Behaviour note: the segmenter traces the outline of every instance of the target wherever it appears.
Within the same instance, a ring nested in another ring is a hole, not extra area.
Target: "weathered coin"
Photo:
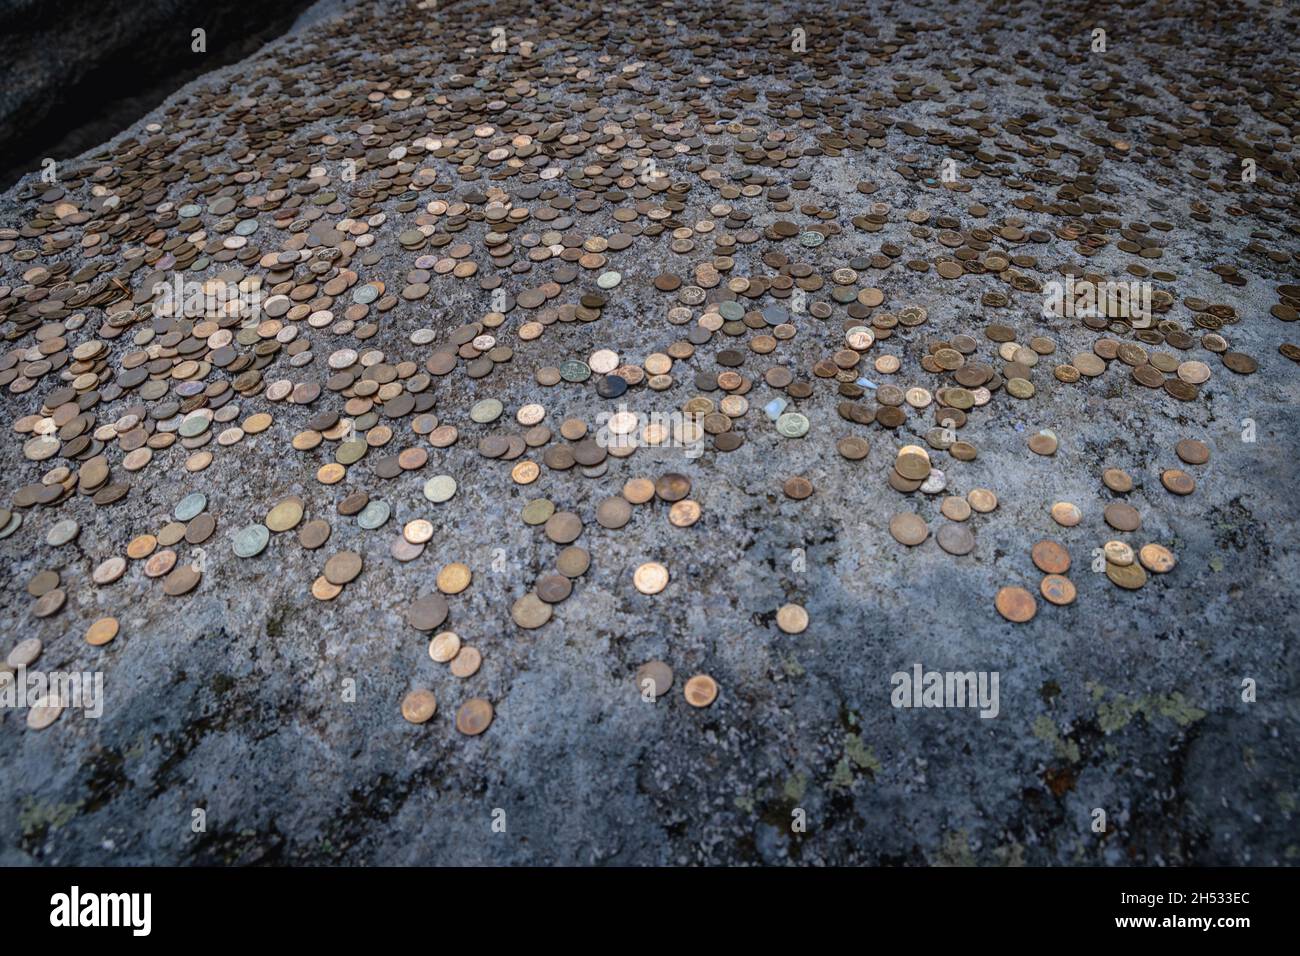
[[[1128,532],[1136,531],[1140,527],[1141,521],[1139,513],[1134,507],[1123,502],[1113,502],[1104,509],[1103,516],[1107,523],[1113,528],[1119,531]]]
[[[797,438],[805,436],[810,428],[810,423],[807,417],[800,413],[794,412],[787,412],[780,415],[776,424],[778,433],[787,438]]]
[[[1210,455],[1209,447],[1205,443],[1195,439],[1183,439],[1176,444],[1175,451],[1179,458],[1185,463],[1193,465],[1202,465],[1209,461]]]
[[[432,631],[439,627],[446,619],[448,615],[448,605],[442,594],[434,592],[417,599],[409,605],[405,613],[405,621],[411,626],[420,631]]]
[[[354,580],[362,572],[363,562],[361,555],[352,551],[341,551],[331,556],[326,562],[323,571],[324,577],[331,583],[337,585],[345,585]]]
[[[967,500],[973,510],[980,513],[990,513],[998,507],[998,498],[990,489],[977,488],[970,491],[967,495]]]
[[[578,515],[570,512],[555,512],[545,521],[544,532],[551,541],[560,544],[570,544],[580,536],[583,530],[583,524]]]
[[[451,499],[456,493],[457,485],[454,479],[449,475],[437,475],[427,480],[422,488],[425,499],[435,503],[442,503]]]
[[[1051,506],[1051,515],[1056,522],[1063,527],[1073,527],[1078,525],[1082,519],[1082,513],[1077,506],[1069,502],[1057,502]]]
[[[570,578],[576,578],[584,575],[590,564],[590,555],[585,549],[575,546],[571,546],[562,550],[557,556],[557,568],[561,573]]]
[[[268,514],[264,523],[271,532],[282,532],[291,530],[298,525],[304,515],[304,506],[302,500],[296,497],[289,497],[278,503]]]
[[[127,563],[125,559],[120,556],[112,556],[98,565],[92,573],[92,580],[97,585],[105,585],[113,583],[121,578],[126,571]]]
[[[547,623],[551,618],[553,613],[552,606],[544,601],[534,592],[530,591],[514,602],[511,611],[512,620],[520,627],[526,629],[536,629]]]
[[[421,724],[431,719],[436,711],[437,704],[436,697],[433,691],[426,689],[418,689],[410,692],[404,697],[401,703],[401,711],[403,718],[412,723]]]
[[[476,736],[487,730],[493,719],[493,708],[487,700],[480,698],[471,698],[462,704],[458,711],[456,718],[456,727],[459,732],[468,736]]]
[[[900,543],[910,547],[918,545],[925,541],[929,535],[929,529],[924,520],[914,513],[908,512],[903,512],[894,515],[890,520],[889,529],[892,536]]]
[[[60,716],[65,706],[57,694],[38,697],[32,704],[26,717],[26,723],[29,729],[38,730],[44,729],[51,725]]]
[[[269,541],[270,533],[266,526],[261,524],[252,524],[235,533],[234,538],[234,552],[237,557],[244,558],[255,557],[263,551]]]
[[[53,525],[47,534],[46,543],[52,547],[59,547],[76,538],[80,530],[79,523],[71,519],[64,519]]]
[[[936,540],[942,550],[955,556],[962,556],[970,553],[975,548],[975,538],[973,533],[967,525],[956,523],[946,523],[941,526],[936,534]]]
[[[1132,491],[1134,486],[1132,478],[1124,470],[1117,468],[1107,468],[1102,471],[1102,479],[1107,488],[1116,493],[1124,494]]]
[[[655,494],[655,484],[647,478],[634,478],[627,481],[624,486],[622,492],[623,497],[631,504],[643,504],[651,500]]]
[[[666,567],[656,562],[648,562],[637,567],[634,573],[634,584],[637,590],[644,594],[650,595],[657,594],[663,591],[669,582],[669,573]]]
[[[1076,597],[1076,588],[1068,578],[1058,574],[1047,574],[1040,584],[1040,592],[1047,601],[1054,605],[1062,606],[1072,604]]]
[[[672,668],[662,661],[654,660],[641,665],[637,670],[635,676],[636,688],[643,698],[654,700],[665,695],[671,688],[674,676]]]
[[[482,659],[480,652],[471,645],[464,645],[450,663],[449,669],[453,676],[463,679],[467,679],[477,673],[481,665]]]
[[[1141,547],[1138,552],[1138,557],[1143,567],[1154,573],[1162,574],[1171,571],[1176,563],[1175,555],[1167,548],[1157,543],[1149,543]]]
[[[786,604],[777,611],[776,622],[781,631],[788,634],[799,634],[805,631],[809,623],[809,617],[806,610],[802,606],[795,604]]]
[[[1012,586],[1000,588],[995,599],[995,607],[1002,616],[1009,621],[1017,623],[1026,622],[1035,616],[1037,608],[1035,599],[1028,591],[1023,588]]]
[[[1190,495],[1195,489],[1195,480],[1185,471],[1170,468],[1163,471],[1161,475],[1161,481],[1165,488],[1172,493],[1181,496]]]
[[[173,515],[177,521],[187,522],[205,510],[207,503],[206,496],[199,492],[194,492],[181,499],[174,507]]]
[[[315,519],[305,524],[299,529],[298,538],[300,545],[306,550],[314,550],[322,546],[329,539],[332,529],[328,522],[322,519]]]
[[[43,646],[42,642],[36,638],[26,638],[18,643],[9,653],[6,658],[6,662],[11,669],[28,668],[40,656]]]
[[[703,708],[710,706],[716,699],[718,692],[718,686],[712,677],[704,674],[698,674],[691,677],[686,683],[684,690],[685,699],[692,707]]]
[[[942,514],[951,520],[960,522],[968,520],[973,511],[965,498],[954,495],[945,498],[942,502],[940,508]]]
[[[811,481],[801,476],[795,476],[786,480],[783,485],[783,493],[792,500],[804,500],[812,494],[814,489]]]
[[[1133,563],[1126,566],[1117,565],[1107,561],[1105,571],[1108,578],[1119,587],[1131,590],[1136,590],[1145,584],[1147,575],[1141,564]]]
[[[1045,538],[1036,543],[1031,550],[1031,558],[1034,564],[1047,575],[1063,575],[1068,571],[1071,565],[1071,558],[1066,548],[1057,542]]]
[[[180,596],[188,593],[194,589],[200,581],[202,576],[201,572],[195,564],[187,562],[179,565],[164,579],[163,584],[164,593],[170,596]]]
[[[616,529],[624,527],[630,520],[632,516],[632,506],[625,497],[617,496],[604,499],[596,508],[596,521],[603,527],[610,529]]]
[[[384,525],[388,520],[391,514],[391,507],[387,502],[380,500],[370,500],[357,515],[357,525],[365,530],[376,530]]]
[[[1124,567],[1131,565],[1137,559],[1131,547],[1127,543],[1117,540],[1106,541],[1103,547],[1103,553],[1106,561]]]

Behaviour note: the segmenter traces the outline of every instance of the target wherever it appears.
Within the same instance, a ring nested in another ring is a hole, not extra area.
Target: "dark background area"
[[[44,156],[63,161],[107,140],[156,107],[166,96],[205,72],[241,59],[287,30],[312,0],[0,0],[0,189],[7,189],[25,173],[38,169]],[[194,53],[191,48],[193,29],[206,29],[207,53]]]

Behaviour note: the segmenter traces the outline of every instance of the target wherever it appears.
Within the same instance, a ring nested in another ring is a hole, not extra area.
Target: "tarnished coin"
[[[970,491],[967,495],[967,500],[973,510],[979,513],[990,513],[998,507],[998,498],[990,489],[977,488]]]
[[[261,524],[252,524],[235,533],[234,538],[234,553],[241,558],[248,558],[255,557],[263,551],[269,541],[270,533],[266,526]]]
[[[941,526],[936,534],[936,540],[942,550],[955,556],[962,556],[968,554],[974,549],[975,543],[974,535],[967,525],[958,523],[946,523]]]
[[[1195,439],[1183,439],[1176,444],[1175,451],[1178,456],[1183,462],[1193,465],[1202,465],[1209,461],[1210,455],[1209,447],[1205,443]]]
[[[1167,469],[1161,473],[1161,481],[1165,488],[1172,493],[1181,496],[1190,495],[1195,489],[1195,480],[1186,472],[1179,469]]]
[[[582,576],[587,570],[590,564],[590,555],[585,549],[575,546],[571,546],[562,550],[557,556],[556,563],[560,573],[572,579]]]
[[[1136,531],[1140,526],[1141,522],[1140,515],[1136,509],[1126,503],[1117,501],[1110,504],[1105,508],[1103,515],[1107,523],[1116,530],[1124,532]]]
[[[929,537],[929,529],[923,519],[911,512],[903,512],[892,516],[889,526],[890,533],[898,542],[909,547],[919,545]]]
[[[462,563],[452,563],[444,567],[437,575],[436,583],[439,590],[445,594],[457,594],[462,592],[470,585],[472,578],[471,568]]]
[[[529,592],[514,602],[511,611],[512,620],[520,627],[526,629],[533,629],[540,628],[550,620],[553,613],[552,606],[544,601],[534,592]]]
[[[665,695],[672,686],[674,675],[671,667],[662,661],[654,660],[646,663],[639,667],[635,675],[635,682],[637,690],[643,698],[654,700]]]
[[[1058,574],[1049,574],[1043,578],[1040,587],[1040,592],[1047,601],[1054,605],[1063,606],[1073,603],[1076,597],[1076,588],[1069,579]]]
[[[362,572],[363,562],[361,555],[352,551],[341,551],[331,556],[326,562],[323,572],[324,577],[333,584],[344,585],[354,580]]]
[[[1175,557],[1169,549],[1157,543],[1150,543],[1141,547],[1138,552],[1138,557],[1143,567],[1154,573],[1162,574],[1171,571],[1176,563]]]
[[[43,648],[42,642],[36,638],[26,638],[18,643],[9,653],[6,658],[6,662],[11,669],[27,668],[39,658]]]
[[[406,622],[411,626],[420,631],[432,631],[439,627],[446,619],[448,615],[448,605],[442,594],[434,592],[421,597],[409,605],[405,613]]]
[[[476,736],[487,730],[493,719],[493,708],[487,700],[480,698],[471,698],[461,705],[456,716],[456,727],[459,732],[468,736]]]
[[[480,652],[471,645],[463,645],[450,663],[450,672],[457,678],[466,679],[477,673],[481,665],[482,659]]]
[[[1036,543],[1031,550],[1031,557],[1035,565],[1047,575],[1064,575],[1069,569],[1072,562],[1067,548],[1056,542],[1048,539],[1044,539]]]
[[[1082,513],[1077,506],[1069,502],[1057,502],[1051,506],[1051,515],[1056,522],[1063,527],[1073,527],[1078,525],[1082,519]]]
[[[427,480],[422,488],[425,499],[435,503],[442,503],[451,499],[456,493],[457,485],[454,479],[449,475],[437,475]]]
[[[426,689],[418,689],[410,692],[404,697],[401,703],[401,712],[404,719],[415,724],[421,724],[431,719],[436,711],[437,704],[436,697],[433,691]]]
[[[63,711],[64,705],[58,695],[54,694],[40,697],[32,703],[26,718],[26,723],[29,729],[38,730],[44,729],[54,723]]]
[[[1146,582],[1147,576],[1141,564],[1135,563],[1125,566],[1117,565],[1107,561],[1105,571],[1108,578],[1119,587],[1131,590],[1135,590],[1143,586]]]

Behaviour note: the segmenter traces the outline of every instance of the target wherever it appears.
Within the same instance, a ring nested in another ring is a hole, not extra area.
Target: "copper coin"
[[[904,512],[892,516],[889,526],[890,533],[898,542],[909,547],[919,545],[929,537],[929,530],[924,520],[914,513]]]
[[[102,646],[112,641],[119,634],[119,621],[113,617],[105,617],[95,621],[88,629],[85,636],[86,642],[93,646]]]
[[[639,566],[634,573],[634,584],[637,590],[644,594],[650,595],[657,594],[663,591],[669,582],[669,572],[663,565],[655,562],[649,562]]]
[[[1175,557],[1169,549],[1157,543],[1150,543],[1141,547],[1138,553],[1138,557],[1143,567],[1152,572],[1162,574],[1171,571],[1176,563]]]
[[[572,591],[572,580],[563,574],[551,574],[540,577],[535,584],[535,589],[538,597],[543,601],[549,604],[555,604],[563,601],[568,598]]]
[[[545,602],[534,592],[529,592],[514,602],[511,611],[512,618],[519,627],[526,629],[536,629],[547,623],[551,618],[553,612],[551,605]]]
[[[1076,588],[1069,579],[1058,574],[1049,574],[1042,579],[1040,586],[1040,592],[1047,601],[1054,605],[1063,606],[1073,603],[1076,597]]]
[[[803,500],[809,497],[814,491],[812,482],[801,476],[795,476],[786,480],[783,485],[783,493],[792,500]]]
[[[471,645],[463,645],[450,663],[450,672],[457,678],[466,679],[477,673],[481,665],[482,659],[480,652]]]
[[[673,504],[669,511],[669,521],[673,526],[681,528],[690,527],[698,521],[701,515],[701,510],[698,503],[689,499],[684,499]]]
[[[470,736],[475,736],[484,732],[489,726],[493,719],[493,708],[487,700],[480,698],[471,698],[461,705],[456,715],[456,727],[460,733]]]
[[[186,594],[195,588],[201,579],[201,573],[192,563],[182,563],[165,578],[163,584],[164,593],[170,596],[178,596]]]
[[[1138,511],[1133,507],[1123,502],[1113,502],[1105,508],[1103,515],[1108,525],[1119,531],[1128,532],[1136,531],[1140,526],[1141,520]]]
[[[328,522],[321,519],[315,519],[302,526],[299,530],[298,539],[301,546],[308,550],[314,550],[322,546],[329,539],[331,532],[331,527]]]
[[[1210,457],[1210,449],[1205,443],[1195,439],[1182,439],[1175,447],[1175,452],[1183,462],[1193,465],[1201,465],[1207,463]]]
[[[429,689],[418,689],[406,694],[401,703],[401,715],[409,722],[416,724],[422,724],[431,719],[436,711],[437,703],[435,694]]]
[[[1182,496],[1191,494],[1195,489],[1195,480],[1186,472],[1179,469],[1167,469],[1161,473],[1161,482],[1167,490],[1174,494]]]
[[[632,504],[642,504],[648,502],[655,494],[655,487],[653,482],[645,478],[633,478],[625,483],[622,493],[624,498]]]
[[[806,630],[809,622],[809,617],[806,610],[802,606],[795,604],[786,604],[777,611],[776,622],[780,630],[787,634],[800,634]]]
[[[995,599],[995,606],[999,613],[1010,622],[1021,623],[1026,622],[1033,618],[1037,609],[1036,602],[1033,596],[1024,588],[1010,586],[999,589]]]
[[[690,479],[683,475],[676,473],[666,473],[659,478],[656,483],[656,493],[661,500],[668,502],[675,502],[684,498],[689,494],[691,486]]]
[[[710,706],[716,699],[718,692],[718,687],[714,679],[707,675],[697,674],[689,679],[684,688],[684,695],[687,701],[692,707],[703,708]]]
[[[1146,582],[1146,573],[1140,564],[1134,563],[1123,567],[1107,561],[1105,571],[1108,578],[1119,587],[1131,590],[1135,590],[1143,586]]]
[[[1071,559],[1067,549],[1058,543],[1049,539],[1044,539],[1032,546],[1031,557],[1035,565],[1046,574],[1053,575],[1063,575],[1068,571],[1071,565]]]
[[[1082,519],[1082,513],[1077,506],[1069,502],[1057,502],[1051,506],[1051,515],[1058,524],[1064,527],[1073,527],[1078,525]]]
[[[1132,479],[1127,472],[1117,468],[1106,468],[1102,474],[1102,479],[1107,488],[1116,493],[1129,493],[1134,487]]]

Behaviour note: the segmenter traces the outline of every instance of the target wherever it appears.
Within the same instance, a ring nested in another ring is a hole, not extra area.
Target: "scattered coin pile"
[[[1134,71],[1131,45],[1172,42],[1117,21],[1104,54],[1074,17],[1041,19],[1042,41],[1012,55],[934,3],[923,20],[883,20],[823,4],[625,9],[587,1],[534,7],[507,3],[359,5],[248,61],[236,77],[175,97],[148,126],[85,159],[60,162],[57,183],[30,176],[5,200],[0,228],[0,385],[10,437],[0,527],[5,549],[62,556],[28,580],[32,619],[58,616],[73,589],[118,589],[124,608],[149,580],[170,600],[203,594],[228,557],[261,562],[270,577],[292,548],[311,553],[315,575],[298,586],[342,615],[374,567],[395,568],[404,584],[384,597],[459,684],[394,692],[395,710],[415,725],[435,720],[439,696],[458,699],[453,726],[470,737],[487,731],[496,712],[475,681],[496,650],[546,627],[598,569],[643,616],[693,597],[690,553],[719,531],[710,475],[747,480],[756,501],[817,504],[815,479],[848,472],[845,487],[890,495],[875,527],[898,543],[898,562],[941,560],[972,576],[992,560],[978,538],[999,521],[999,498],[1055,520],[1063,540],[1026,538],[1014,580],[989,588],[986,621],[1029,622],[1039,607],[1081,600],[1070,557],[1086,550],[1117,588],[1134,591],[1177,569],[1174,544],[1146,539],[1126,462],[1105,463],[1094,502],[1048,501],[1018,476],[1032,459],[1060,460],[1078,423],[1042,419],[1066,389],[1120,407],[1174,421],[1218,383],[1300,353],[1280,336],[1300,314],[1294,144],[1300,126],[1295,61],[1262,63],[1206,31],[1208,70],[1189,78],[1145,54]],[[487,488],[534,536],[512,593],[469,556],[442,553],[443,527],[475,518],[457,498],[464,482]],[[1152,447],[1168,497],[1192,496],[1212,457],[1201,429],[1189,426],[1173,449]],[[1151,287],[1151,320],[1108,298],[1077,314],[1071,301],[1043,311],[1049,283],[1092,287],[1123,279]],[[168,516],[127,528],[120,553],[72,552],[86,514],[165,507]],[[198,483],[256,466],[279,476],[264,497],[212,512]],[[817,634],[815,586],[771,612],[782,636]],[[1196,240],[1238,220],[1254,226],[1233,262],[1204,259]],[[479,588],[508,610],[514,633],[496,633],[460,616]],[[629,676],[653,700],[673,687],[671,664],[654,659]],[[87,644],[103,648],[119,636],[119,615],[74,622]],[[698,672],[682,685],[687,705],[708,708],[721,694],[714,677]],[[997,488],[981,487],[970,467],[994,448]],[[602,489],[593,508],[574,511],[572,487],[588,481]],[[644,552],[629,561],[608,542],[628,527]],[[43,645],[14,641],[8,668],[30,665]],[[1266,313],[1248,311],[1241,287],[1277,300]],[[40,728],[58,716],[45,701],[27,720]],[[1000,442],[1008,427],[1029,432],[1011,453]],[[359,37],[383,55],[354,56]]]

